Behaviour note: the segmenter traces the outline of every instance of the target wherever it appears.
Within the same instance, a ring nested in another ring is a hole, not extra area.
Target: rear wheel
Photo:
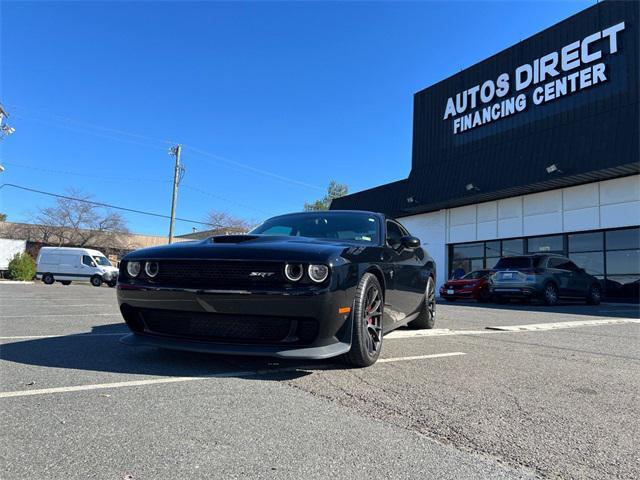
[[[558,304],[558,290],[555,284],[549,282],[545,287],[543,293],[543,300],[546,305],[552,306]]]
[[[427,284],[424,301],[419,316],[408,324],[409,327],[419,329],[433,329],[435,322],[436,303],[435,296],[435,285],[432,277],[429,277]]]
[[[53,284],[55,280],[52,274],[51,273],[47,273],[43,275],[42,280],[45,284],[49,285]]]
[[[115,279],[113,280],[109,280],[111,281],[107,282],[107,285],[112,288],[116,286],[117,282],[117,280]]]
[[[92,285],[95,287],[100,287],[102,284],[102,278],[101,278],[98,276],[92,276],[90,280],[91,285]]]
[[[599,285],[595,284],[590,287],[587,298],[586,300],[588,304],[592,305],[596,305],[600,304],[601,300],[601,288]]]
[[[67,286],[71,284],[71,281],[65,280],[66,281],[61,281],[60,283],[65,286]]]
[[[365,367],[374,364],[379,357],[382,345],[382,326],[384,302],[382,289],[378,280],[373,274],[365,273],[360,281],[356,291],[354,306],[352,313],[353,327],[351,349],[345,356],[345,360],[351,365],[358,367]]]

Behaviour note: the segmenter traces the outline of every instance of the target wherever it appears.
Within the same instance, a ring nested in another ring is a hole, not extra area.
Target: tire
[[[491,300],[491,296],[490,292],[488,288],[483,288],[480,292],[478,299],[477,299],[479,303],[487,303]]]
[[[90,280],[91,285],[92,285],[95,287],[100,287],[102,284],[102,278],[98,276],[92,276]]]
[[[543,300],[545,304],[549,306],[555,306],[558,302],[558,289],[556,285],[552,283],[549,283],[545,285],[543,292]]]
[[[51,285],[56,281],[51,273],[47,273],[43,275],[42,279],[43,283],[48,284],[46,285]]]
[[[457,300],[454,298],[446,298],[444,299],[448,302],[454,302]]]
[[[382,345],[382,327],[384,303],[383,291],[378,280],[373,274],[365,273],[357,286],[352,313],[352,319],[353,323],[351,349],[344,357],[345,361],[350,365],[356,367],[366,367],[374,364],[379,357]]]
[[[435,324],[436,303],[435,296],[435,286],[433,278],[429,277],[422,307],[418,317],[412,321],[408,323],[408,327],[416,329],[432,329]]]
[[[107,284],[109,287],[114,288],[116,286],[117,282],[117,280],[112,280],[108,282],[107,283]]]
[[[590,305],[599,305],[601,301],[601,288],[599,285],[595,284],[590,287],[587,297],[586,302],[586,303]]]
[[[66,280],[64,281],[60,281],[61,284],[65,286],[67,286],[71,284],[71,281]]]

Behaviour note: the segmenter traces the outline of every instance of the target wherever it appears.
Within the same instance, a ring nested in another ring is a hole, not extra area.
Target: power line
[[[148,182],[168,184],[173,181],[168,179],[164,180],[133,177],[107,177],[100,175],[92,175],[73,171],[44,168],[13,162],[4,162],[5,165],[49,173],[75,176],[105,180],[143,182]],[[209,192],[198,187],[180,183],[181,187],[198,193],[213,198],[250,210],[264,214],[273,215],[273,213],[256,207],[232,200],[223,196]]]
[[[179,143],[171,141],[155,138],[119,129],[110,128],[76,120],[68,117],[40,112],[36,110],[30,109],[17,105],[12,105],[12,108],[25,111],[31,111],[54,119],[56,122],[48,122],[45,120],[35,118],[27,113],[26,118],[49,125],[61,128],[66,128],[77,132],[95,135],[100,137],[112,139],[154,148],[166,148],[167,144]],[[320,191],[325,190],[321,187],[265,170],[212,153],[194,146],[182,144],[184,148],[199,156],[209,158],[246,171],[265,176],[287,183],[296,185]],[[89,131],[78,130],[78,125],[82,128],[86,128],[99,130],[117,135],[130,137],[155,143],[156,145],[145,144],[128,139],[127,140],[111,135]]]
[[[101,202],[97,202],[85,199],[77,198],[69,196],[57,194],[9,183],[0,184],[0,189],[4,188],[5,186],[41,194],[59,198],[81,202],[112,209],[125,211],[133,213],[167,219],[171,218],[170,216],[157,213],[138,210],[114,205]],[[175,217],[175,220],[184,222],[210,226],[217,228],[224,228],[225,225],[198,221],[184,218]]]

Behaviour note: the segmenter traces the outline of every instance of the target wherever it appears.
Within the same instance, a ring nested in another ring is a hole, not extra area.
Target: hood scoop
[[[224,244],[235,244],[250,241],[259,238],[258,236],[254,235],[223,235],[219,236],[214,236],[209,239],[209,243]]]

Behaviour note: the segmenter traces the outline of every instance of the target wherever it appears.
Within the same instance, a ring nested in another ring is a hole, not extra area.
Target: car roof
[[[316,210],[312,211],[293,212],[274,216],[269,218],[276,218],[297,215],[313,215],[322,214],[326,215],[343,214],[347,213],[348,214],[371,215],[384,218],[388,218],[384,214],[376,212],[367,211],[361,210]]]

